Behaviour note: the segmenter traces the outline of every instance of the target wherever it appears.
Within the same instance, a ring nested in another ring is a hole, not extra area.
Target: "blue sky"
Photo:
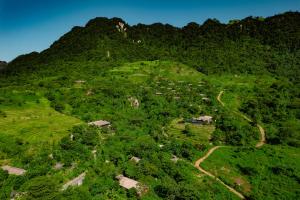
[[[216,18],[223,22],[227,22],[231,19],[238,19],[250,16],[269,16],[287,11],[300,11],[300,0],[199,0],[0,0],[0,60],[4,60],[9,61],[19,55],[36,51],[40,51],[47,48],[56,40],[74,26],[79,25],[83,26],[90,19],[98,16],[113,17],[121,17],[127,22],[132,25],[140,22],[147,24],[158,22],[169,23],[176,26],[183,26],[189,22],[193,21],[200,24],[208,18]]]

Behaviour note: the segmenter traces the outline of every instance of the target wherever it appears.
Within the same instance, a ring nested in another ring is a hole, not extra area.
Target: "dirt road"
[[[218,102],[224,107],[225,106],[223,102],[221,100],[221,96],[223,95],[224,91],[220,91],[220,92],[217,97]]]
[[[265,132],[264,128],[259,124],[255,125],[258,127],[260,134],[260,139],[258,143],[256,145],[257,148],[261,147],[266,143]],[[232,111],[236,114],[240,116],[249,122],[253,122],[253,120],[252,120],[245,115],[241,113],[234,111]],[[221,91],[220,92],[217,97],[218,102],[224,107],[225,104],[222,102],[221,97],[223,95],[224,91],[223,90]]]
[[[240,193],[233,188],[224,183],[223,181],[215,176],[209,172],[203,169],[200,164],[206,160],[213,152],[219,148],[223,147],[225,146],[216,146],[212,148],[211,148],[205,155],[196,161],[194,165],[198,170],[207,175],[213,178],[228,189],[231,192],[238,196],[239,198],[244,199],[246,198]]]
[[[256,145],[257,149],[258,148],[262,146],[266,143],[265,132],[265,131],[261,125],[257,124],[257,126],[259,129],[261,136],[260,140]]]
[[[205,155],[197,160],[194,165],[198,170],[207,175],[211,177],[227,188],[228,190],[238,196],[239,198],[244,199],[246,198],[240,193],[233,188],[226,184],[220,179],[215,176],[201,167],[201,163],[205,161],[214,151],[225,146],[214,146],[216,147],[211,148]],[[256,145],[257,149],[258,148],[262,146],[266,143],[265,135],[265,131],[261,125],[257,124],[257,126],[260,132],[261,137],[259,142]],[[221,97],[223,95],[224,91],[220,91],[220,92],[217,97],[218,102],[224,107],[226,105],[222,102]],[[234,111],[234,113],[242,117],[249,122],[253,122],[252,120],[245,115],[241,113]]]

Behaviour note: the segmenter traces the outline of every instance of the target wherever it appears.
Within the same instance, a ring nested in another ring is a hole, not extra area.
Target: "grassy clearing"
[[[212,125],[198,125],[187,123],[181,123],[183,119],[177,119],[173,120],[168,128],[168,134],[173,137],[180,140],[184,141],[188,141],[194,144],[204,143],[208,143],[210,139],[212,133],[215,129],[216,128]],[[187,134],[183,131],[187,129],[189,129]]]
[[[27,108],[7,108],[2,110],[8,115],[4,118],[1,118],[0,122],[1,130],[1,134],[5,135],[19,138],[29,143],[52,142],[58,141],[61,137],[65,136],[68,130],[75,124],[81,123],[78,119],[64,115],[55,111],[48,105],[44,103],[33,105]],[[47,101],[44,98],[43,101]]]
[[[264,199],[264,197],[268,197],[268,199],[297,199],[296,194],[300,192],[299,188],[300,168],[300,156],[296,148],[275,146],[268,145],[261,149],[243,148],[224,148],[215,152],[203,163],[203,167],[222,179],[222,180],[238,189],[248,196],[254,197],[254,199]]]
[[[141,62],[129,63],[119,67],[113,69],[110,71],[116,75],[122,76],[128,75],[133,82],[137,82],[145,80],[145,77],[151,77],[155,76],[157,80],[163,77],[166,77],[174,81],[197,81],[205,76],[198,72],[194,69],[182,64],[168,61],[143,61]]]
[[[265,85],[271,85],[275,80],[275,79],[269,76],[263,75],[264,76],[244,75],[227,75],[225,74],[221,76],[211,76],[207,77],[207,80],[215,87],[217,91],[215,92],[217,93],[222,90],[224,90],[224,95],[223,93],[221,100],[225,103],[226,107],[236,111],[239,109],[243,97],[248,97],[257,98],[254,96],[250,96],[254,94],[253,91],[255,87],[259,84],[260,86]]]
[[[41,97],[35,93],[28,90],[27,91],[15,90],[10,91],[1,90],[1,94],[3,97],[0,107],[1,113],[3,113],[0,117],[0,142],[2,151],[0,155],[0,160],[12,159],[16,158],[24,153],[32,155],[39,153],[38,149],[46,145],[51,145],[59,141],[63,137],[67,135],[69,130],[76,124],[82,123],[80,120],[60,113],[51,108],[47,99]]]

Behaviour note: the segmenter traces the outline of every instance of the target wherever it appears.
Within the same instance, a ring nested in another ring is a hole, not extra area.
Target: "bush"
[[[50,105],[52,105],[50,106],[56,110],[56,111],[61,112],[65,109],[65,106],[62,102],[52,101]]]
[[[25,199],[29,200],[34,199],[47,200],[53,200],[57,199],[58,193],[59,195],[59,190],[58,183],[51,178],[50,177],[42,176],[41,177],[37,177],[31,180],[27,183],[26,191],[27,191]]]

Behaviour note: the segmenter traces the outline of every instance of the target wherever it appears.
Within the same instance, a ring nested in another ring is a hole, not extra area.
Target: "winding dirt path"
[[[226,105],[222,102],[221,97],[223,95],[224,91],[223,90],[221,91],[220,92],[217,97],[218,102],[224,107]]]
[[[246,199],[241,193],[236,190],[225,183],[220,179],[215,176],[201,167],[201,163],[205,161],[214,151],[225,146],[216,146],[212,148],[204,155],[204,156],[200,158],[195,162],[194,167],[196,168],[203,173],[211,177],[227,188],[229,191],[233,193],[237,196],[242,199]],[[256,145],[256,148],[258,148],[262,146],[266,143],[265,132],[265,131],[261,125],[259,124],[257,124],[257,126],[260,132],[261,137],[259,141]],[[221,98],[224,92],[223,90],[218,94],[217,98],[218,102],[224,107],[225,106],[224,102],[222,102]],[[234,111],[234,113],[240,116],[249,122],[253,122],[253,120],[252,120],[245,115],[241,113]]]
[[[256,148],[262,147],[266,142],[265,131],[263,127],[259,124],[255,125],[258,127],[260,134],[260,139],[258,143],[256,144]],[[222,103],[221,96],[223,95],[224,91],[223,90],[221,91],[220,92],[217,97],[218,102],[224,107],[225,105],[223,101]],[[239,115],[249,122],[253,122],[253,120],[252,120],[245,115],[241,113],[234,111],[235,114]]]
[[[216,146],[212,148],[205,154],[205,155],[196,161],[194,165],[198,170],[207,175],[213,178],[228,189],[231,192],[238,196],[239,198],[244,199],[246,198],[240,193],[233,188],[224,183],[223,181],[215,176],[209,172],[203,169],[200,164],[206,160],[214,151],[225,146]]]
[[[257,149],[258,148],[262,146],[266,143],[265,132],[265,131],[261,125],[257,124],[257,128],[258,127],[261,134],[261,136],[260,140],[256,145]]]

